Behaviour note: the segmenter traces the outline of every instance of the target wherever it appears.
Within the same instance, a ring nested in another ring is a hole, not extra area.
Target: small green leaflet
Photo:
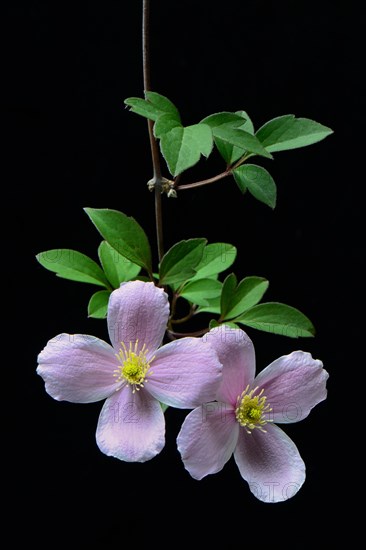
[[[211,299],[207,299],[208,305],[202,306],[201,306],[197,309],[196,313],[203,313],[207,312],[216,314],[220,314],[220,296]]]
[[[333,130],[314,121],[306,118],[295,118],[293,114],[280,116],[264,124],[257,132],[256,137],[269,152],[275,152],[303,147],[320,141],[333,133]]]
[[[222,283],[216,280],[212,279],[199,279],[201,280],[191,281],[185,285],[180,293],[180,296],[193,303],[193,304],[205,306],[210,305],[208,300],[220,296],[222,287]]]
[[[244,193],[248,189],[251,194],[257,199],[272,208],[275,208],[276,202],[277,190],[275,182],[269,172],[262,167],[251,164],[244,164],[233,170],[232,174],[239,188]]]
[[[223,303],[223,308],[221,312],[221,317],[225,319],[231,319],[240,315],[245,311],[251,308],[261,300],[269,285],[269,281],[264,278],[255,276],[248,276],[243,279],[235,288],[233,276],[228,279],[225,290],[225,295]]]
[[[98,255],[104,271],[113,288],[118,288],[122,282],[128,281],[136,278],[141,271],[141,267],[133,263],[125,257],[118,253],[116,249],[112,248],[106,241],[102,241],[98,249]]]
[[[138,114],[154,121],[156,121],[161,115],[168,114],[174,118],[180,123],[180,116],[178,111],[174,104],[167,98],[155,92],[145,92],[146,99],[138,98],[134,97],[128,98],[123,102],[130,107],[131,112]]]
[[[108,303],[111,292],[106,290],[102,290],[95,293],[91,298],[88,305],[88,316],[91,317],[101,319],[107,316]]]
[[[214,129],[224,124],[230,124],[231,127],[241,127],[244,122],[243,117],[240,113],[226,112],[218,112],[220,113],[215,113],[206,117],[199,122],[208,125],[213,129]]]
[[[207,158],[210,154],[213,146],[213,139],[211,130],[209,126],[205,124],[196,124],[188,127],[179,126],[175,126],[166,134],[160,134],[160,146],[162,154],[172,175],[176,176],[194,165],[199,161],[201,154]]]
[[[200,122],[207,124],[211,127],[214,137],[215,143],[219,151],[227,163],[231,164],[237,160],[247,152],[253,152],[264,156],[271,157],[261,146],[253,135],[254,133],[254,127],[249,117],[245,111],[239,111],[234,113],[230,112],[223,112],[210,115]]]
[[[135,97],[130,97],[123,102],[130,107],[130,111],[134,113],[138,114],[146,118],[154,121],[158,118],[161,113],[162,112],[149,102],[141,98]]]
[[[234,146],[216,137],[214,140],[216,146],[221,155],[224,159],[228,166],[234,164],[237,160],[245,155],[247,151],[245,149]],[[230,113],[239,117],[240,124],[234,126],[238,128],[238,129],[243,130],[253,135],[254,135],[254,127],[252,122],[248,114],[244,111],[238,111],[235,113]],[[234,127],[233,122],[230,126]]]
[[[247,112],[242,110],[241,111],[237,111],[236,114],[240,115],[243,119],[245,121],[239,128],[246,131],[253,135],[255,134],[254,126],[252,121]]]
[[[301,337],[309,337],[314,336],[315,332],[314,326],[311,322],[305,315],[295,308],[281,303],[271,302],[260,304],[255,306],[234,319],[235,323],[240,323],[260,330],[294,338]]]
[[[236,247],[227,243],[211,243],[206,245],[203,251],[202,259],[195,269],[197,272],[195,276],[190,279],[195,280],[210,277],[228,269],[235,261],[237,253]]]
[[[68,249],[55,249],[39,253],[36,258],[41,265],[47,269],[57,274],[57,276],[70,280],[98,285],[103,287],[110,288],[109,283],[99,265],[87,256],[77,251]]]
[[[203,238],[193,238],[195,239],[184,240],[177,243],[166,252],[162,259],[160,266],[160,284],[171,284],[179,282],[184,282],[197,273],[195,269],[202,257],[204,248],[207,242],[207,240]]]
[[[145,94],[146,99],[158,109],[162,112],[167,113],[174,115],[179,119],[179,112],[173,102],[166,97],[156,92],[148,91]]]
[[[152,270],[151,263],[151,251],[148,239],[144,231],[134,218],[127,216],[121,212],[109,209],[102,209],[84,208],[85,211],[104,239],[120,254],[128,259],[132,262],[146,269],[150,274]]]
[[[220,140],[247,152],[262,156],[268,158],[273,158],[270,152],[265,149],[257,137],[246,131],[238,128],[234,128],[229,124],[224,124],[220,126],[212,129],[213,134],[215,139],[219,138]]]
[[[221,318],[225,319],[229,316],[227,315],[231,308],[232,298],[235,292],[237,284],[237,279],[235,274],[231,272],[225,279],[223,285],[220,304]]]
[[[160,116],[157,120],[154,125],[154,134],[156,138],[161,138],[165,134],[169,132],[174,128],[178,127],[182,127],[182,126],[175,116],[168,113]]]

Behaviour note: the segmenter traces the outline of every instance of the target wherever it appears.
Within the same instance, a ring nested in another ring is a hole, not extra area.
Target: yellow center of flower
[[[268,422],[273,421],[265,417],[266,414],[273,410],[267,402],[266,404],[266,398],[263,394],[264,390],[262,389],[256,396],[255,394],[259,387],[257,387],[249,391],[249,384],[237,399],[236,418],[240,425],[245,428],[245,429],[249,435],[253,429],[257,428],[263,432],[267,431],[262,427]]]
[[[131,341],[128,349],[126,345],[121,341],[121,347],[118,354],[116,354],[117,360],[121,363],[114,372],[114,377],[116,377],[118,382],[126,380],[128,384],[132,386],[132,392],[139,391],[141,387],[144,387],[144,382],[146,382],[146,376],[152,374],[150,367],[150,362],[155,358],[153,357],[148,362],[146,355],[148,351],[145,345],[138,352],[138,339],[133,345]]]

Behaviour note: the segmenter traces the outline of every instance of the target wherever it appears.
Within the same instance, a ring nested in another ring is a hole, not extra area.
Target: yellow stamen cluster
[[[154,357],[148,361],[146,355],[148,351],[145,345],[145,343],[138,353],[138,341],[137,339],[133,345],[131,341],[128,349],[126,345],[121,341],[121,347],[118,354],[116,354],[117,360],[121,363],[115,371],[113,376],[117,378],[116,382],[126,380],[128,384],[132,386],[132,392],[139,391],[141,387],[144,387],[144,382],[146,382],[146,376],[152,374],[150,367],[150,363],[154,358]]]
[[[265,417],[264,419],[265,414],[271,412],[272,408],[266,402],[266,398],[263,394],[264,390],[262,389],[256,396],[255,394],[258,389],[258,386],[249,391],[249,384],[237,399],[236,418],[240,425],[244,427],[249,435],[253,429],[257,428],[265,433],[267,431],[262,427],[268,422],[273,421]]]

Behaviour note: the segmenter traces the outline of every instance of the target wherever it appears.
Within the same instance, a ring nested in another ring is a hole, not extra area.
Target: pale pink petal
[[[61,334],[48,342],[46,346],[39,355],[37,372],[44,380],[47,393],[57,400],[64,400],[79,403],[86,403],[98,401],[104,399],[112,394],[118,386],[116,379],[113,374],[118,365],[114,350],[109,344],[93,336],[75,334],[77,335]]]
[[[243,391],[247,385],[251,385],[255,375],[255,351],[252,341],[244,331],[240,329],[234,329],[224,325],[209,331],[203,338],[206,341],[214,348],[218,355],[220,361],[223,365],[223,379],[217,395],[217,400],[226,402],[235,406],[237,398]]]
[[[96,435],[97,443],[101,451],[107,455],[129,462],[144,462],[153,458],[163,449],[165,442],[165,419],[160,403],[143,390],[132,393],[131,386],[127,385],[106,400],[99,417]]]
[[[277,426],[273,424],[266,424],[267,434],[255,428],[250,435],[245,430],[241,429],[234,457],[242,477],[248,482],[251,492],[260,500],[266,502],[278,502],[286,500],[295,495],[305,480],[305,465],[293,441]]]
[[[130,342],[135,343],[138,339],[137,354],[144,344],[148,350],[147,358],[149,359],[160,345],[164,336],[169,315],[169,306],[168,297],[164,290],[157,287],[153,284],[140,281],[133,281],[122,284],[119,289],[113,291],[110,297],[108,308],[108,328],[111,341],[118,353],[122,342],[128,347]]]
[[[188,337],[166,344],[156,352],[155,357],[151,364],[151,372],[146,379],[145,388],[160,401],[175,408],[193,408],[203,403],[214,400],[221,380],[221,365],[215,352],[210,345],[197,338]]]
[[[232,455],[237,443],[239,432],[239,424],[236,422],[234,409],[225,403],[217,402],[211,402],[203,405],[197,408],[188,414],[183,423],[177,438],[178,449],[180,453],[185,467],[193,478],[200,480],[207,475],[219,472]]]
[[[290,423],[299,421],[306,417],[314,406],[327,397],[326,382],[329,375],[324,369],[321,361],[313,359],[309,352],[297,351],[281,357],[269,365],[255,378],[254,385],[263,390],[268,402],[273,410],[269,413],[269,417],[276,423]]]

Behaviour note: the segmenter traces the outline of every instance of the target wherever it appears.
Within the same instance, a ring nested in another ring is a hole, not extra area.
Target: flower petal
[[[217,400],[232,404],[235,407],[237,398],[243,391],[247,385],[252,383],[255,375],[255,351],[252,341],[244,331],[240,329],[233,329],[224,325],[209,331],[203,338],[206,341],[214,348],[218,355],[220,361],[223,365],[222,375],[223,374],[222,383],[217,395]]]
[[[269,365],[256,377],[254,384],[263,390],[272,409],[270,417],[275,423],[291,423],[299,421],[306,417],[314,406],[327,397],[326,382],[329,376],[321,361],[313,359],[310,353],[300,351],[296,351],[288,355],[281,357]]]
[[[39,355],[37,372],[44,380],[47,393],[57,400],[64,400],[79,403],[89,403],[104,399],[112,394],[118,386],[113,374],[117,364],[114,349],[104,341],[92,336],[76,334],[77,335],[60,334],[48,342],[46,346]]]
[[[200,480],[207,475],[219,472],[232,455],[237,443],[239,432],[239,424],[236,422],[234,409],[225,403],[217,402],[211,402],[203,405],[195,409],[188,414],[183,423],[177,438],[178,449],[180,453],[185,467],[193,478]]]
[[[144,390],[137,391],[133,394],[130,386],[126,386],[106,400],[100,415],[96,435],[97,443],[101,451],[107,455],[129,462],[144,462],[153,458],[163,449],[165,442],[165,419],[160,403],[153,398]]]
[[[243,478],[248,482],[251,492],[260,500],[266,502],[279,502],[289,499],[297,493],[305,480],[305,465],[293,441],[277,426],[273,424],[266,424],[267,434],[255,428],[250,435],[243,428],[240,432],[236,449],[234,453],[234,457]]]
[[[178,408],[193,408],[206,402],[214,400],[221,380],[221,365],[215,352],[209,344],[205,343],[199,338],[188,337],[166,344],[155,353],[155,358],[151,364],[151,373],[146,380],[146,389],[158,400],[168,405]]]
[[[130,342],[135,343],[138,339],[137,354],[144,344],[149,351],[147,358],[151,358],[155,351],[161,344],[165,331],[169,315],[169,306],[168,297],[164,290],[157,287],[153,284],[140,281],[133,281],[122,284],[120,288],[111,293],[108,308],[108,323],[109,335],[114,348],[118,351],[122,342],[128,347]]]

